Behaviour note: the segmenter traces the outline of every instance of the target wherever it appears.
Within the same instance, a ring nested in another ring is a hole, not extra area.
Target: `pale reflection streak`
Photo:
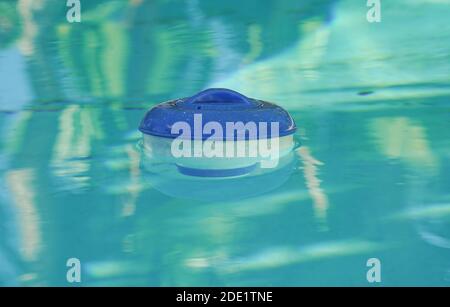
[[[139,196],[141,190],[140,179],[140,156],[133,144],[129,144],[126,148],[126,152],[128,156],[130,164],[129,168],[130,176],[130,184],[128,184],[126,188],[129,195],[126,199],[123,205],[122,210],[122,216],[127,217],[125,216],[130,216],[134,214],[136,207],[136,201]]]
[[[430,204],[426,206],[409,208],[408,210],[398,213],[392,215],[388,219],[401,220],[427,219],[440,218],[450,216],[450,203],[444,203],[442,204]]]
[[[318,166],[323,165],[323,163],[315,159],[311,154],[309,148],[305,146],[302,146],[296,151],[302,161],[304,166],[304,170],[303,170],[307,188],[312,199],[314,206],[314,210],[315,216],[318,220],[321,226],[321,230],[328,231],[327,220],[327,212],[329,205],[328,198],[325,192],[320,185],[321,181],[318,177]]]
[[[18,223],[20,228],[20,235],[22,244],[20,250],[23,257],[26,261],[34,261],[38,258],[41,247],[41,237],[40,220],[35,203],[35,192],[33,188],[34,178],[35,174],[33,169],[17,169],[6,172],[6,182],[13,199],[12,203],[14,204],[17,210]]]
[[[98,120],[94,110],[82,108],[78,105],[71,105],[62,112],[59,121],[59,130],[53,150],[53,154],[51,162],[54,175],[69,181],[70,189],[82,188],[89,185],[90,177],[88,173],[91,166],[91,162],[90,158],[92,153],[91,144],[93,140],[103,138],[102,130],[97,126]]]
[[[263,47],[261,40],[261,35],[262,31],[261,26],[253,24],[255,25],[250,25],[248,29],[248,37],[247,41],[249,44],[250,49],[246,56],[244,57],[243,62],[245,64],[251,63],[261,55]]]
[[[332,258],[342,256],[347,256],[366,253],[381,249],[380,245],[369,241],[353,240],[345,241],[326,242],[309,245],[299,248],[274,248],[246,257],[232,261],[222,268],[228,273],[245,270],[255,270],[278,267],[291,264],[315,261],[328,258]]]
[[[425,128],[418,123],[415,123],[407,117],[380,117],[371,121],[368,128],[380,152],[388,158],[395,159],[400,159],[419,169],[427,168],[436,171],[439,163],[432,150],[428,141]]]
[[[260,251],[254,254],[241,257],[232,258],[227,260],[214,258],[193,258],[186,261],[186,265],[193,269],[204,269],[208,267],[215,267],[220,273],[231,274],[246,271],[262,270],[281,267],[296,264],[304,263],[332,258],[364,254],[385,249],[386,247],[374,242],[363,240],[344,240],[340,241],[321,242],[300,247],[275,247]]]
[[[39,31],[39,28],[36,23],[33,16],[33,12],[42,8],[44,0],[18,0],[17,4],[17,8],[23,20],[23,33],[19,41],[18,45],[21,51],[24,55],[29,56],[34,53],[34,41]]]

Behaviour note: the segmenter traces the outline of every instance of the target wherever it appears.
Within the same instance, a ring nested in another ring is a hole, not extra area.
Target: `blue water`
[[[449,1],[408,0],[382,1],[382,22],[368,23],[365,1],[121,1],[82,1],[82,23],[67,23],[65,1],[20,1],[0,1],[0,285],[40,285],[259,286],[348,285],[353,286],[450,285],[450,43]],[[227,87],[253,97],[277,103],[289,111],[299,126],[295,138],[302,145],[294,150],[290,164],[280,172],[225,185],[211,180],[200,182],[177,180],[161,181],[156,168],[146,168],[139,145],[141,136],[137,128],[147,109],[160,102],[191,95],[207,87]],[[68,283],[66,261],[71,258],[80,259],[82,284]],[[381,260],[381,283],[369,283],[366,277],[370,257]]]

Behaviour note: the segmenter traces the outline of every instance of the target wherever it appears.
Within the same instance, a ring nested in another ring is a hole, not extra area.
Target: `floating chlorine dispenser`
[[[159,104],[147,112],[141,123],[139,128],[143,135],[141,158],[142,175],[151,186],[163,193],[172,197],[211,201],[224,200],[234,200],[261,194],[279,187],[288,180],[295,167],[296,161],[293,150],[295,144],[294,140],[295,124],[290,115],[279,106],[263,101],[246,97],[239,93],[226,89],[208,89],[191,97],[179,99]]]
[[[190,97],[178,99],[158,104],[147,112],[140,125],[139,130],[144,134],[143,145],[144,151],[148,157],[156,159],[163,163],[174,163],[179,173],[189,176],[204,177],[232,177],[245,175],[252,172],[261,167],[270,169],[277,167],[280,159],[291,151],[294,145],[293,135],[296,130],[296,126],[291,116],[282,108],[274,104],[260,100],[249,98],[237,92],[228,89],[212,88],[200,92]]]

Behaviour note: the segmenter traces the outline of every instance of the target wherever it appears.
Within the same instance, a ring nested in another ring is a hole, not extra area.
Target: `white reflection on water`
[[[34,179],[35,175],[33,169],[19,169],[17,170],[11,170],[6,173],[6,182],[13,199],[13,203],[16,208],[17,219],[20,233],[20,241],[21,243],[19,248],[23,258],[27,261],[36,261],[38,258],[42,243],[40,222],[40,218],[35,203]]]
[[[432,245],[443,248],[449,249],[450,247],[450,239],[444,237],[440,235],[434,233],[430,231],[423,227],[418,226],[418,230],[419,234],[423,240],[424,240]]]
[[[217,262],[212,261],[209,263],[208,259],[189,259],[186,263],[188,266],[202,268],[209,266],[213,266],[225,273],[233,273],[241,271],[254,270],[261,270],[290,265],[296,263],[301,263],[320,260],[322,259],[347,256],[367,253],[375,251],[379,251],[386,248],[386,245],[381,245],[374,242],[363,240],[345,240],[343,241],[323,242],[309,245],[297,248],[289,247],[273,247],[247,256],[239,257]]]
[[[328,230],[327,221],[327,213],[329,205],[328,197],[324,189],[320,187],[321,181],[319,178],[318,170],[318,166],[323,165],[323,163],[314,158],[311,153],[308,147],[303,146],[297,149],[297,153],[302,159],[304,166],[304,175],[306,183],[308,190],[313,202],[314,206],[315,217],[319,222],[323,231]]]
[[[87,187],[91,184],[89,172],[91,168],[91,161],[93,153],[92,147],[94,142],[103,139],[103,131],[100,127],[101,123],[98,110],[91,108],[84,108],[78,105],[70,105],[60,114],[58,132],[53,149],[53,154],[51,162],[53,173],[57,178],[60,178],[64,189],[72,191],[77,191]]]
[[[450,215],[450,203],[443,204],[430,204],[411,208],[403,212],[395,214],[390,218],[399,219],[420,219],[427,218],[444,217]]]

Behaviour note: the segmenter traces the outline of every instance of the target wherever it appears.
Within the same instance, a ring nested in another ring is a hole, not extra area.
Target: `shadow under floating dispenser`
[[[291,116],[282,108],[272,103],[250,98],[230,89],[206,89],[191,97],[179,99],[162,103],[149,110],[141,122],[139,129],[143,134],[142,150],[143,154],[142,165],[146,174],[152,176],[152,185],[167,194],[175,196],[182,196],[186,193],[193,197],[197,190],[201,199],[205,198],[206,189],[213,189],[215,184],[223,196],[228,186],[232,195],[249,194],[252,185],[249,180],[264,177],[264,182],[259,182],[260,187],[255,185],[253,192],[264,190],[272,185],[277,186],[282,182],[281,178],[267,178],[267,174],[276,174],[292,162],[294,143],[295,124]],[[235,185],[241,185],[245,182],[245,187]]]

